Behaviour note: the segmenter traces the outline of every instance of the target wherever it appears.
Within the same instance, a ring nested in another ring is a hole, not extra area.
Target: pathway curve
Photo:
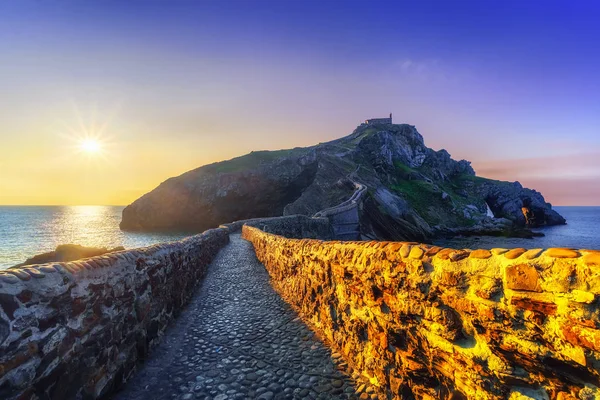
[[[167,332],[162,342],[153,352],[141,369],[115,398],[119,400],[176,399],[292,399],[296,398],[343,399],[356,397],[352,379],[337,370],[330,352],[270,286],[268,273],[256,258],[251,244],[238,235],[230,235],[231,243],[221,250],[211,265],[199,292]]]

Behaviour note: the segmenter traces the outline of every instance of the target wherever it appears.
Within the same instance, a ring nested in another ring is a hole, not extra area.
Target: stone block
[[[514,248],[516,249],[512,249],[504,253],[504,257],[510,260],[518,258],[526,252],[526,249],[522,248]]]
[[[422,250],[419,246],[416,246],[412,247],[410,252],[409,254],[409,258],[416,259],[420,259],[423,257],[424,253],[423,248]]]
[[[583,258],[585,264],[591,266],[600,266],[600,253],[587,253]]]
[[[556,315],[557,306],[556,304],[549,302],[537,300],[529,297],[513,296],[510,303],[516,307],[532,311],[540,312],[544,315]]]
[[[538,292],[542,291],[539,281],[540,277],[535,267],[527,264],[520,264],[518,265],[508,266],[505,270],[505,277],[506,287],[513,290],[518,290]]]
[[[555,258],[577,258],[581,256],[580,252],[577,251],[572,249],[562,248],[549,248],[544,254],[547,256]]]
[[[530,260],[538,258],[542,253],[543,251],[543,249],[532,249],[527,251],[522,255],[524,259]]]
[[[491,257],[492,257],[492,255],[491,251],[483,249],[480,249],[472,251],[469,257],[471,258],[480,259],[487,259]]]

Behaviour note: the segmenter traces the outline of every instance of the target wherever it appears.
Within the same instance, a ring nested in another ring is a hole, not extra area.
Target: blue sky
[[[431,148],[445,148],[456,158],[468,158],[481,176],[517,181],[541,191],[555,204],[600,204],[600,52],[597,45],[600,41],[600,6],[593,2],[523,1],[280,1],[262,2],[240,1],[22,1],[0,3],[0,174],[0,204],[53,203],[119,204],[130,201],[167,178],[203,164],[260,149],[275,149],[313,144],[349,134],[362,119],[394,113],[395,121],[415,124]],[[99,126],[110,145],[110,157],[103,162],[74,168],[64,149],[65,126],[69,132]],[[41,157],[48,161],[41,167],[30,162]]]

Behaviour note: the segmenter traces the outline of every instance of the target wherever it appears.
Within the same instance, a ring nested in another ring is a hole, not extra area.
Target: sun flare
[[[84,139],[80,144],[80,149],[86,153],[91,154],[99,153],[101,150],[101,145],[98,140],[90,139]]]

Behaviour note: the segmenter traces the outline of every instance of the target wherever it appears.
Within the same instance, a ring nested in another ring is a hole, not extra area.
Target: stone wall
[[[391,117],[389,118],[378,118],[365,120],[365,124],[369,125],[380,124],[392,124],[392,119]]]
[[[310,217],[303,215],[289,215],[287,216],[249,219],[233,222],[221,226],[228,228],[230,233],[236,233],[241,231],[243,226],[246,225],[259,228],[263,231],[291,238],[310,238],[315,239],[328,240],[333,238],[332,229],[330,222],[327,218],[319,217]]]
[[[152,246],[147,248],[118,252],[79,261],[24,267],[0,271],[0,399],[92,399],[105,397],[123,383],[135,371],[137,363],[145,358],[149,350],[156,345],[168,324],[188,301],[206,272],[206,268],[218,251],[229,239],[227,229],[219,228],[176,242]]]
[[[564,249],[537,249],[453,250],[413,243],[383,242],[325,242],[314,240],[295,240],[264,233],[252,227],[243,227],[243,236],[253,243],[257,256],[270,273],[274,287],[327,342],[344,356],[347,362],[391,398],[460,399],[600,399],[600,327],[598,295],[600,291],[600,252]]]
[[[360,228],[359,207],[363,197],[368,187],[359,183],[354,182],[355,190],[352,196],[347,200],[337,205],[318,212],[314,217],[320,218],[324,217],[328,219],[331,225],[334,239],[341,240],[356,240],[360,239]],[[296,237],[299,238],[307,238],[305,237]],[[288,237],[287,235],[282,235]]]

